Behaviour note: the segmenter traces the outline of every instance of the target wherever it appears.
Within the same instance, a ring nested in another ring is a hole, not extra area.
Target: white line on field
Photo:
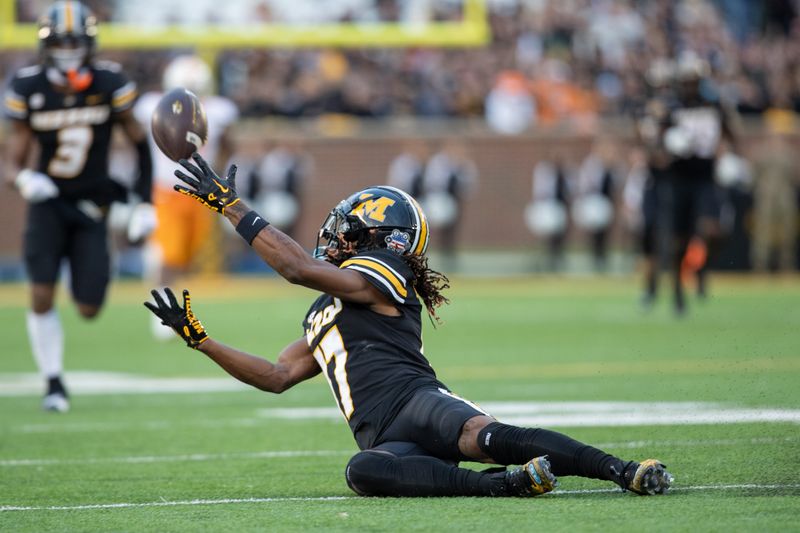
[[[794,483],[788,484],[739,484],[717,485],[703,485],[680,487],[672,487],[669,492],[698,491],[723,490],[779,490],[800,488],[800,484]],[[612,488],[610,489],[593,489],[563,490],[557,490],[553,495],[568,495],[583,494],[606,493],[612,493],[621,492],[619,488]]]
[[[598,402],[487,402],[481,406],[504,423],[532,427],[596,427],[674,425],[695,425],[749,423],[800,423],[800,409],[768,408],[749,408],[709,402]],[[252,418],[181,421],[179,425],[184,426],[217,428],[228,427],[251,427],[266,423],[259,420],[278,419],[299,422],[305,421],[338,423],[341,419],[340,411],[334,407],[257,408]],[[55,418],[52,423],[28,424],[3,428],[18,433],[85,432],[118,431],[131,429],[144,430],[161,430],[171,427],[172,421],[158,420],[128,423],[120,421],[110,422],[73,422]]]
[[[357,496],[327,496],[325,497],[286,497],[264,498],[220,499],[213,500],[207,499],[145,502],[139,503],[130,502],[65,506],[0,506],[0,512],[19,511],[66,511],[131,508],[183,506],[262,503],[307,502],[324,502],[363,499]],[[694,491],[735,490],[780,490],[800,488],[800,484],[723,484],[718,485],[707,485],[680,487],[672,488],[672,492]],[[620,489],[584,489],[582,490],[557,491],[551,496],[620,492]]]
[[[312,457],[327,457],[348,456],[356,453],[356,450],[269,450],[252,452],[202,453],[156,456],[138,456],[100,457],[61,459],[39,458],[0,459],[0,467],[52,466],[86,464],[138,464],[180,462],[224,461],[228,460]],[[603,449],[635,449],[651,447],[727,446],[735,446],[745,444],[758,445],[781,444],[798,441],[800,437],[783,437],[779,438],[762,437],[756,438],[659,441],[649,440],[614,442],[594,444],[595,447]]]
[[[281,458],[306,457],[323,457],[349,455],[356,453],[355,451],[311,450],[305,451],[297,450],[289,451],[266,451],[256,452],[204,454],[188,454],[165,456],[140,456],[93,458],[61,459],[16,459],[0,460],[0,466],[37,466],[60,465],[89,464],[122,463],[134,464],[151,463],[208,461],[238,459]]]

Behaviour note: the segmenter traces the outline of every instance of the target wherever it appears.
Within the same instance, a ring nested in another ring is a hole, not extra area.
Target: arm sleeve
[[[29,113],[27,99],[21,92],[19,87],[18,80],[14,79],[9,85],[6,90],[3,97],[3,115],[10,119],[27,121]]]
[[[357,271],[371,284],[392,301],[402,304],[409,304],[417,300],[413,287],[413,273],[400,256],[389,251],[377,250],[356,256],[343,262],[340,268],[345,268]]]

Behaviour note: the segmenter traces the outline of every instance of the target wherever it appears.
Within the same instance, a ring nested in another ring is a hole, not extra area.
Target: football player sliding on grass
[[[573,475],[608,480],[631,492],[644,495],[665,494],[673,479],[659,460],[626,461],[548,429],[517,427],[501,423],[474,404],[452,393],[438,378],[422,352],[421,327],[422,304],[434,319],[437,307],[448,301],[442,294],[448,279],[427,266],[428,224],[418,202],[401,190],[383,186],[370,187],[354,194],[334,207],[321,227],[313,256],[245,205],[236,194],[235,165],[224,178],[218,176],[197,153],[193,162],[180,161],[188,173],[175,172],[186,185],[175,189],[224,215],[261,257],[286,280],[321,292],[304,319],[304,334],[279,354],[275,364],[212,340],[192,310],[189,292],[184,289],[182,303],[166,288],[165,298],[153,290],[154,303],[144,304],[186,341],[187,345],[204,353],[236,379],[265,391],[278,393],[323,372],[361,450],[349,460],[345,473],[348,486],[360,495],[389,496],[536,496],[554,490],[557,476]],[[458,467],[460,461],[474,461],[504,466],[479,472]],[[504,465],[523,465],[507,470]]]

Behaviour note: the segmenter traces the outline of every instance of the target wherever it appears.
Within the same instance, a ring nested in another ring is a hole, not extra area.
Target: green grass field
[[[345,422],[329,410],[335,405],[321,376],[277,397],[248,389],[212,390],[234,383],[209,360],[177,343],[158,344],[150,339],[147,312],[140,304],[148,292],[139,284],[117,284],[102,318],[91,324],[82,323],[62,296],[61,314],[66,327],[68,384],[73,384],[73,411],[63,416],[39,411],[39,391],[19,384],[34,370],[25,332],[25,292],[22,286],[0,286],[0,495],[0,531],[354,530],[495,531],[515,530],[770,531],[800,530],[800,284],[799,280],[716,279],[710,301],[692,305],[688,318],[675,320],[666,302],[645,315],[636,305],[636,281],[539,278],[499,280],[454,279],[450,306],[443,311],[444,326],[425,330],[425,351],[442,380],[457,393],[492,408],[508,421],[545,420],[549,426],[628,459],[658,457],[676,476],[675,488],[667,497],[647,498],[621,493],[608,483],[565,477],[556,492],[533,500],[356,498],[345,485],[343,470],[356,448]],[[193,283],[193,306],[211,334],[224,342],[269,357],[301,334],[300,321],[314,294],[273,279]],[[86,372],[104,372],[105,392],[85,388]],[[187,388],[186,392],[166,392],[168,386]],[[329,408],[312,412],[301,407]]]

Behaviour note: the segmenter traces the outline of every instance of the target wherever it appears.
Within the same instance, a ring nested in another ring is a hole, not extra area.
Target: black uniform
[[[133,104],[137,93],[135,84],[127,79],[116,63],[98,62],[91,66],[92,81],[87,89],[79,93],[62,92],[50,81],[46,67],[34,66],[20,69],[12,80],[4,100],[5,113],[10,119],[24,121],[34,133],[41,147],[37,170],[53,179],[59,190],[58,198],[30,205],[25,236],[25,260],[30,279],[36,283],[54,283],[57,279],[61,261],[66,257],[70,262],[73,294],[79,302],[95,305],[102,303],[109,277],[109,257],[105,219],[107,208],[114,200],[125,200],[126,190],[107,175],[112,128],[117,114],[130,108]]]
[[[645,180],[641,207],[642,211],[643,224],[640,243],[642,253],[647,256],[656,254],[662,231],[669,219],[670,176],[669,167],[669,157],[664,148],[661,132],[669,120],[668,111],[670,104],[665,98],[655,97],[648,101],[646,105],[636,117],[638,125],[639,137],[647,157],[647,175]]]
[[[411,443],[438,457],[455,460],[460,459],[457,443],[461,428],[467,419],[484,413],[472,404],[452,394],[438,379],[422,352],[421,329],[421,305],[413,288],[413,274],[402,258],[391,251],[383,249],[366,252],[345,261],[340,267],[356,270],[395,304],[402,315],[395,317],[375,313],[366,306],[345,302],[328,295],[321,295],[311,307],[303,324],[308,344],[325,375],[342,412],[350,425],[360,449],[369,449],[388,442],[405,441],[405,448],[412,449]]]
[[[721,206],[720,193],[714,180],[716,155],[724,132],[727,126],[725,112],[719,104],[700,97],[696,97],[680,103],[670,111],[669,125],[679,127],[690,134],[690,152],[684,157],[676,157],[672,162],[669,169],[673,184],[672,190],[673,220],[675,230],[678,235],[689,236],[695,231],[697,220],[701,218],[719,218]]]

